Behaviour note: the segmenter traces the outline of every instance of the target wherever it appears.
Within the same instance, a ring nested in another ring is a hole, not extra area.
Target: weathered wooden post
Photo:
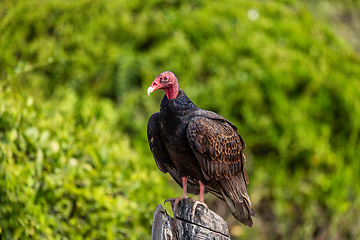
[[[174,214],[174,218],[170,217],[162,205],[160,204],[156,207],[153,218],[152,233],[151,240],[188,240],[199,239],[206,240],[231,240],[228,227],[224,219],[209,209],[201,205],[197,205],[194,217],[192,217],[192,209],[194,202],[183,200],[177,204],[177,211],[175,214],[173,201],[171,202],[172,210]]]

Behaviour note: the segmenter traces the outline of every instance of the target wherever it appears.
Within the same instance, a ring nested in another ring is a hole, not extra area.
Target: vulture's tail
[[[245,182],[245,178],[241,175],[230,177],[232,178],[228,179],[224,178],[219,180],[224,190],[221,190],[222,196],[229,207],[234,217],[241,222],[249,227],[253,227],[253,221],[251,217],[252,216],[256,217],[257,215],[253,209],[252,210],[250,199],[247,193],[247,185]]]

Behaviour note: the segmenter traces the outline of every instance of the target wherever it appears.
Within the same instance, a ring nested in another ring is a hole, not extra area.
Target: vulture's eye
[[[168,78],[166,77],[164,77],[165,82]]]

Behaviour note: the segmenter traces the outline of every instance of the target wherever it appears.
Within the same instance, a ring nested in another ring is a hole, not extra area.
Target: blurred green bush
[[[111,102],[88,96],[79,97],[69,88],[65,92],[57,91],[50,101],[35,103],[31,96],[25,98],[14,92],[12,88],[1,83],[0,92],[0,150],[0,177],[0,223],[1,235],[6,239],[24,239],[28,238],[43,239],[135,239],[148,237],[151,224],[151,209],[159,202],[158,196],[165,196],[170,191],[169,187],[161,188],[153,188],[157,185],[166,186],[165,180],[153,170],[151,161],[141,162],[145,157],[141,151],[137,152],[130,146],[129,137],[116,129],[116,110]]]
[[[150,98],[146,97],[146,89],[157,74],[165,70],[171,70],[177,75],[181,86],[199,107],[217,112],[235,123],[247,144],[247,167],[250,178],[249,193],[258,216],[253,229],[245,228],[227,218],[234,238],[253,239],[355,239],[360,237],[358,226],[360,219],[360,188],[357,182],[360,177],[359,147],[360,129],[360,56],[325,23],[317,20],[301,1],[180,1],[174,0],[130,1],[70,0],[30,1],[0,1],[0,237],[6,239],[150,239],[152,212],[158,203],[181,192],[178,187],[173,188],[170,180],[157,169],[147,144],[146,133],[147,118],[158,109],[163,94],[157,93]]]

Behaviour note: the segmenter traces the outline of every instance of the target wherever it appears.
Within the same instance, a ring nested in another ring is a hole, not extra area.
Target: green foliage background
[[[171,70],[177,75],[181,87],[199,107],[217,112],[236,124],[248,147],[245,151],[250,182],[248,191],[255,209],[259,215],[253,228],[245,228],[224,212],[234,239],[360,239],[360,164],[359,160],[360,120],[360,62],[357,41],[348,38],[349,28],[359,29],[358,25],[336,20],[337,13],[351,16],[354,23],[359,20],[360,4],[356,1],[318,1],[316,5],[308,1],[186,1],[170,0],[124,1],[79,0],[13,1],[0,1],[0,239],[150,239],[152,212],[164,199],[182,194],[180,188],[157,169],[147,143],[146,130],[148,117],[158,109],[163,93],[157,92],[148,98],[145,91],[156,75],[165,70]],[[210,196],[206,200],[210,206],[217,207],[220,203]]]

